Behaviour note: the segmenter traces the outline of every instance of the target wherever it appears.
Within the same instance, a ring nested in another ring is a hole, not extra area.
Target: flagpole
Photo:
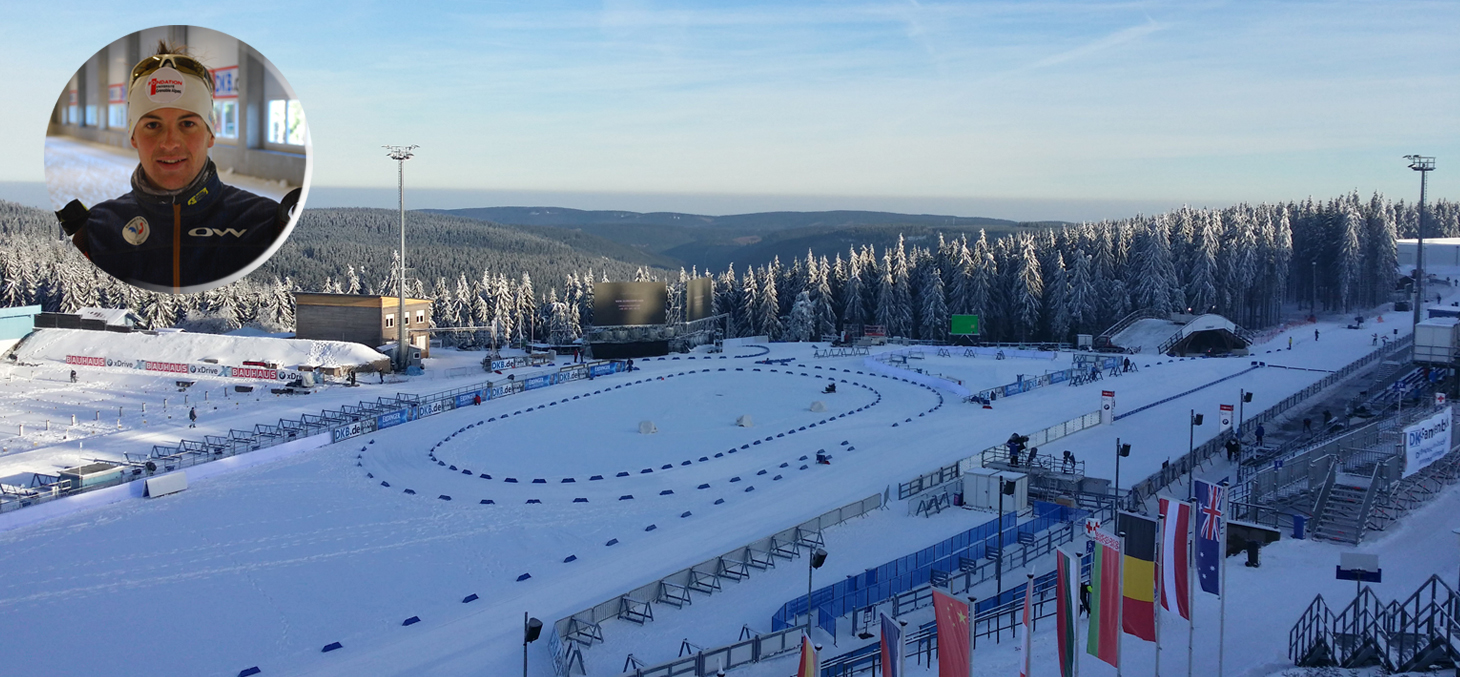
[[[896,652],[897,670],[897,676],[902,677],[906,674],[905,665],[905,639],[906,641],[905,630],[908,621],[902,619],[898,619],[900,631],[898,645]]]
[[[1081,556],[1077,551],[1073,559],[1071,593],[1074,597],[1071,606],[1074,617],[1073,629],[1075,637],[1079,636],[1078,630],[1079,624],[1079,598],[1081,586]],[[1073,659],[1073,677],[1079,677],[1080,651],[1072,649]],[[1078,642],[1072,638],[1077,648]],[[1087,636],[1089,621],[1087,618]],[[1092,556],[1092,573],[1093,571],[1093,554]]]
[[[1161,653],[1161,626],[1162,606],[1161,602],[1165,589],[1165,582],[1163,574],[1166,518],[1158,514],[1158,545],[1155,555],[1155,580],[1157,593],[1155,597],[1153,606],[1154,622],[1154,631],[1156,647],[1155,666],[1154,675],[1160,677]]]
[[[968,676],[972,677],[974,672],[974,648],[976,644],[976,597],[970,596],[968,604],[968,617],[969,647],[968,651],[969,659],[969,669]]]
[[[1123,637],[1125,633],[1123,628],[1124,572],[1124,562],[1127,546],[1125,542],[1126,534],[1122,531],[1119,535],[1120,551],[1117,560],[1117,588],[1120,593],[1116,596],[1117,602],[1117,618],[1115,626],[1116,640],[1116,677],[1121,677],[1122,673],[1123,653]],[[1119,510],[1116,511],[1116,517],[1118,525]]]
[[[1190,512],[1188,522],[1188,531],[1186,538],[1188,549],[1188,606],[1189,620],[1188,647],[1188,672],[1187,677],[1193,677],[1194,663],[1194,635],[1195,619],[1194,590],[1199,585],[1198,573],[1195,569],[1195,546],[1194,529],[1196,528],[1197,514],[1195,502],[1189,499],[1186,503]]]
[[[1226,585],[1226,570],[1227,528],[1226,505],[1224,505],[1219,551],[1221,557],[1220,586],[1221,591],[1219,608],[1220,610],[1218,656],[1218,677],[1223,677],[1225,622],[1225,602],[1228,592]],[[1223,492],[1222,501],[1229,505],[1227,492]]]
[[[1024,660],[1023,677],[1032,677],[1031,665],[1032,641],[1032,622],[1030,605],[1032,599],[1034,580],[1035,576],[1032,570],[1027,574],[1025,602],[1022,618],[1024,623]],[[972,677],[972,673],[970,669],[970,677]]]

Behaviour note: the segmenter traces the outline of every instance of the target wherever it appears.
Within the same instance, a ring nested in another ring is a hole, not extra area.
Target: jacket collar
[[[184,212],[192,212],[206,208],[221,196],[222,183],[217,174],[214,162],[210,158],[205,166],[187,186],[177,190],[161,190],[154,187],[148,182],[143,173],[140,164],[134,171],[131,179],[132,191],[139,203],[154,207],[163,207],[177,204],[182,205]]]

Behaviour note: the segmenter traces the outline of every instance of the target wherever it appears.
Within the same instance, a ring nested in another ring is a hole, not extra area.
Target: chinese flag
[[[938,677],[970,677],[970,657],[969,634],[970,613],[969,604],[934,589],[933,593],[938,641]]]

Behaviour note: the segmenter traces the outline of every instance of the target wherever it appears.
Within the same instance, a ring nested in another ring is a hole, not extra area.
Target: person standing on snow
[[[189,417],[190,421],[190,428],[196,428],[197,414],[196,408],[195,406],[190,409]]]

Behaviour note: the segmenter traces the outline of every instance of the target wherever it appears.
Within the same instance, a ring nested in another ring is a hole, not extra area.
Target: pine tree
[[[1068,341],[1072,322],[1069,306],[1069,281],[1062,254],[1057,250],[1050,266],[1045,272],[1045,312],[1048,319],[1050,337],[1057,341]]]
[[[931,265],[927,273],[928,283],[922,295],[921,326],[921,335],[925,340],[946,341],[948,337],[950,315],[946,302],[946,292],[940,269],[935,265]]]
[[[762,285],[761,293],[758,298],[757,320],[761,333],[764,333],[769,341],[779,341],[783,331],[776,285],[775,260],[772,267],[764,271],[761,277]]]
[[[1218,247],[1215,230],[1207,219],[1193,219],[1193,240],[1188,277],[1189,282],[1186,291],[1187,304],[1193,313],[1202,314],[1210,312],[1216,307],[1217,299],[1216,277],[1217,271],[1216,259]]]
[[[1014,267],[1010,292],[1011,307],[1021,342],[1028,339],[1038,330],[1043,291],[1043,281],[1039,264],[1032,239],[1024,236],[1014,261]]]
[[[1091,257],[1085,254],[1083,250],[1076,249],[1073,269],[1069,277],[1069,291],[1066,301],[1066,314],[1071,328],[1075,333],[1094,334],[1098,319],[1098,291],[1093,275]]]
[[[809,291],[803,290],[797,296],[794,302],[784,331],[783,341],[801,342],[813,340],[813,331],[815,324],[815,306],[811,299]]]
[[[866,317],[862,272],[859,256],[853,250],[847,264],[847,276],[843,287],[841,320],[843,327],[856,326],[860,332],[860,327],[866,323]]]
[[[756,278],[753,267],[747,266],[742,283],[741,303],[744,335],[751,336],[764,335],[765,331],[759,311],[761,290]]]

